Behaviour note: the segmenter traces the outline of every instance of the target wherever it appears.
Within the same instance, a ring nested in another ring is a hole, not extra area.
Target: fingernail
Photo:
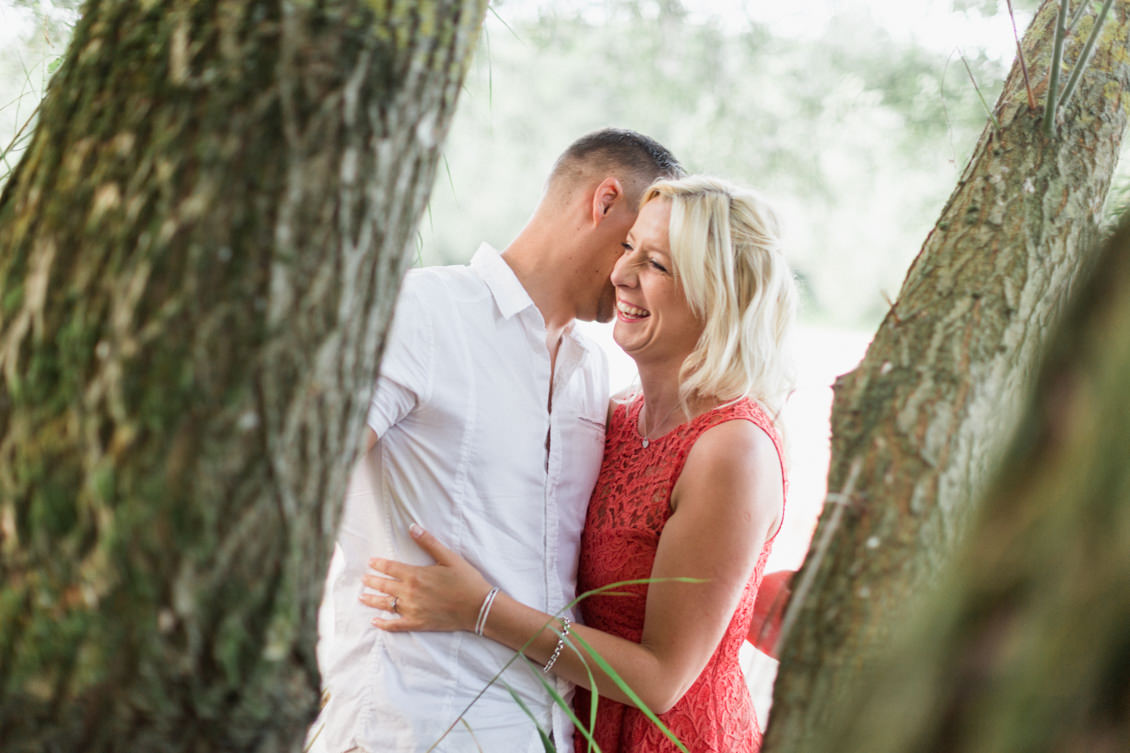
[[[424,533],[424,529],[419,525],[415,523],[412,523],[409,528],[410,534],[414,537],[419,537]]]

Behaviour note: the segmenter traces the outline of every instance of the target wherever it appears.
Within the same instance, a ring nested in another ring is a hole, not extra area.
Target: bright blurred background
[[[534,206],[554,158],[578,135],[608,125],[633,128],[661,140],[694,172],[712,173],[758,188],[774,200],[787,224],[788,251],[804,296],[798,345],[800,382],[786,413],[792,491],[785,526],[775,547],[770,569],[799,567],[824,497],[832,380],[855,366],[955,183],[987,118],[983,100],[994,104],[1015,52],[1013,29],[1004,0],[811,0],[803,5],[770,0],[496,0],[492,4],[444,151],[432,200],[414,245],[418,264],[463,263],[483,239],[502,249],[517,232]],[[0,0],[0,185],[25,147],[36,104],[59,60],[78,12],[75,0]],[[763,716],[767,709],[776,663],[750,651],[746,672]],[[610,350],[615,388],[633,381],[632,364],[615,349],[607,327],[589,326],[588,330]],[[1036,0],[1015,0],[1016,23],[1022,34],[1037,5]],[[1125,160],[1115,180],[1115,193],[1124,201],[1129,183]]]

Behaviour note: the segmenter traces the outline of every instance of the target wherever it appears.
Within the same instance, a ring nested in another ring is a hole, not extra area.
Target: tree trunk
[[[900,639],[855,701],[836,710],[845,723],[812,752],[947,753],[1053,752],[1125,753],[1130,736],[1130,482],[1130,452],[1126,424],[1130,406],[1130,227],[1126,225],[1104,250],[1094,273],[1060,328],[1003,469],[981,507],[980,519],[932,602]]]
[[[0,663],[0,740],[12,751],[296,751],[318,704],[319,681],[314,654],[316,611],[350,458],[356,456],[368,395],[416,224],[430,189],[437,157],[485,10],[487,0],[275,2],[220,0],[141,2],[90,1],[42,107],[37,134],[0,198]]]
[[[1020,401],[1051,322],[1085,262],[1084,251],[1092,245],[1128,115],[1130,3],[1116,2],[1088,69],[1051,139],[1045,136],[1039,111],[1029,110],[1019,65],[1014,65],[994,112],[1000,128],[990,123],[859,368],[837,381],[832,421],[832,453],[827,502],[785,620],[781,660],[765,751],[814,751],[812,736],[827,723],[832,709],[847,696],[859,676],[918,593],[928,589],[953,552],[1000,451],[1019,415]],[[1037,99],[1046,97],[1057,2],[1047,1],[1037,13],[1022,45]],[[1094,16],[1084,19],[1066,48],[1065,60],[1075,62]]]

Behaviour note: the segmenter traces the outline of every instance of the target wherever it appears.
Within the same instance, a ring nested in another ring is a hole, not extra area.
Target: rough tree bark
[[[862,691],[837,711],[844,723],[811,752],[862,753],[949,753],[1050,752],[1124,753],[1130,740],[1130,485],[1130,451],[1126,424],[1130,409],[1130,226],[1126,224],[1105,248],[1088,283],[1079,290],[1051,348],[1005,464],[981,506],[978,520],[930,605],[903,634]]]
[[[486,0],[434,0],[430,2],[205,0],[152,2],[90,1],[44,102],[35,138],[0,198],[0,631],[0,737],[5,751],[296,751],[319,700],[314,652],[315,619],[332,533],[388,320],[450,117],[486,9]]]
[[[793,601],[785,620],[781,660],[765,751],[814,751],[813,738],[904,614],[915,595],[928,589],[953,552],[993,466],[1018,417],[1021,398],[1048,329],[1084,263],[1084,251],[1093,243],[1130,108],[1129,3],[1116,1],[1091,62],[1052,139],[1044,136],[1040,111],[1029,110],[1020,65],[1014,65],[994,112],[1000,128],[990,123],[859,368],[837,381],[832,420],[832,455],[827,500],[810,553],[794,585]],[[1057,3],[1049,0],[1039,10],[1022,42],[1037,99],[1046,95]],[[1094,17],[1085,18],[1065,50],[1067,62],[1075,61]]]

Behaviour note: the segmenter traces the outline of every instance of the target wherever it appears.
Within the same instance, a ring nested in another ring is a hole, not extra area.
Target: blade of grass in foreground
[[[578,596],[555,614],[535,633],[522,646],[488,681],[432,745],[427,749],[426,753],[431,753],[451,732],[470,709],[483,695],[492,686],[499,680],[504,672],[511,667],[518,658],[524,658],[524,652],[542,631],[551,627],[554,621],[558,620],[560,615],[590,596],[606,593],[610,595],[629,595],[614,590],[625,586],[636,585],[644,585],[662,582],[703,583],[704,579],[685,577],[670,577],[666,578],[648,578],[620,581],[588,591]],[[685,753],[686,749],[642,703],[636,703]],[[619,685],[623,682],[603,659],[593,652],[591,647],[584,645],[587,651],[604,664],[605,669]],[[627,693],[631,699],[633,695],[628,687]],[[590,671],[590,684],[595,685]],[[627,688],[625,683],[621,688]],[[596,716],[594,711],[590,716]]]
[[[573,638],[578,642],[600,667],[632,701],[635,706],[670,740],[684,753],[689,753],[683,744],[659,719],[647,706],[621,677],[612,668],[603,657],[596,653],[592,647],[578,635]]]
[[[642,702],[604,659],[577,635],[577,640],[617,684],[653,722],[670,739],[685,753],[686,749],[682,744]],[[612,590],[628,585],[650,584],[660,582],[704,583],[705,579],[686,577],[671,577],[669,578],[652,578],[621,581],[588,591],[575,598],[565,609],[569,609],[590,596],[602,593],[609,595],[628,595],[627,593]],[[594,728],[599,697],[599,693],[595,679],[583,654],[570,643],[570,647],[582,660],[589,678],[589,687],[591,695],[590,710],[590,729]],[[590,745],[590,753],[595,743],[589,735]]]
[[[526,665],[529,670],[541,683],[551,696],[556,704],[562,708],[574,726],[588,742],[588,750],[597,753],[602,753],[601,749],[592,736],[591,730],[595,723],[595,706],[592,706],[592,711],[589,728],[585,728],[575,714],[569,703],[565,701],[563,697],[559,695],[554,687],[545,679],[544,674],[536,670],[531,662],[527,661]],[[592,683],[594,679],[583,656],[570,643],[570,648],[580,656]]]
[[[533,723],[537,731],[543,746],[545,753],[556,753],[556,749],[548,734],[544,731],[539,722],[532,712],[508,683],[502,682],[505,687],[514,701],[530,719]]]
[[[587,753],[601,753],[600,749],[593,738],[590,731],[595,729],[597,709],[599,702],[599,691],[588,661],[583,653],[571,642],[567,641],[568,648],[577,655],[585,669],[589,682],[590,701],[589,706],[589,725],[587,730],[583,730],[588,741]],[[575,725],[580,724],[570,710],[570,716],[574,721]]]
[[[474,732],[470,725],[465,718],[461,718],[460,721],[467,731],[471,738],[472,742],[479,753],[485,753],[481,745],[474,734]]]

